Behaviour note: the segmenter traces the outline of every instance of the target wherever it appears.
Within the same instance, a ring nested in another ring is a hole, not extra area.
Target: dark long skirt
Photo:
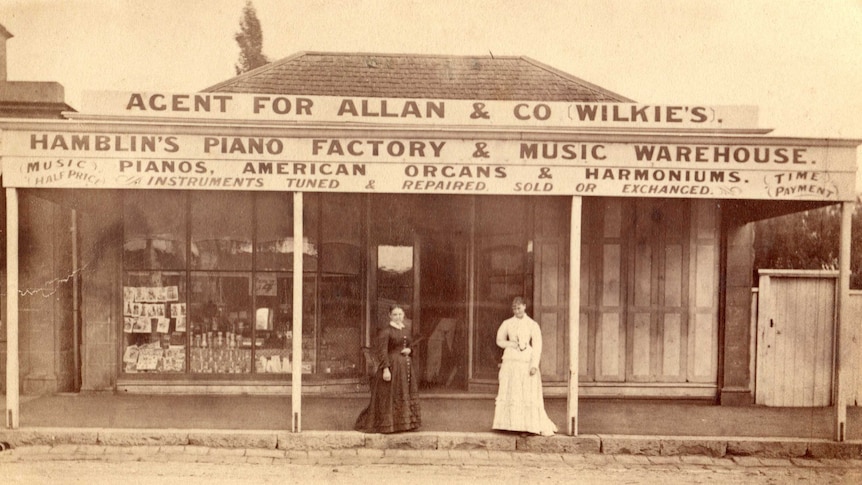
[[[411,358],[404,356],[394,351],[390,356],[390,370],[392,377],[390,382],[384,381],[382,377],[382,369],[378,369],[371,379],[371,399],[368,407],[361,412],[354,427],[358,431],[369,433],[390,433],[414,430],[419,428],[421,424],[420,407],[418,396],[418,384],[412,368]]]

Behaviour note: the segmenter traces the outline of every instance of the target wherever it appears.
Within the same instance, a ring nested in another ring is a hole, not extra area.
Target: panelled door
[[[668,390],[676,386],[715,384],[717,373],[718,242],[717,209],[714,202],[670,199],[619,199],[604,198],[584,200],[581,278],[581,341],[580,380],[585,383],[617,383],[617,387],[640,388],[640,391],[619,391],[631,394],[685,395],[686,391]]]
[[[565,382],[568,374],[567,338],[568,302],[569,238],[567,232],[571,204],[567,198],[562,200],[543,200],[544,204],[536,205],[534,214],[533,275],[532,317],[539,323],[542,334],[543,346],[540,368],[543,382]]]

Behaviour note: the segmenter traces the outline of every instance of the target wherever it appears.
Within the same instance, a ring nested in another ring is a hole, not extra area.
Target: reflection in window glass
[[[321,261],[321,271],[326,274],[356,275],[361,271],[362,221],[363,200],[359,194],[326,194],[321,197],[323,223],[320,228],[323,257]]]
[[[185,269],[186,236],[186,199],[183,193],[159,192],[158,195],[142,191],[131,191],[124,196],[124,266],[125,270],[136,269]]]
[[[293,207],[291,194],[272,193],[258,194],[256,201],[256,244],[255,267],[260,270],[281,271],[288,271],[292,268],[293,242]]]
[[[251,269],[252,255],[252,194],[226,194],[214,192],[204,192],[191,194],[192,229],[191,234],[191,260],[193,269],[215,269],[222,270],[239,269],[246,270]]]

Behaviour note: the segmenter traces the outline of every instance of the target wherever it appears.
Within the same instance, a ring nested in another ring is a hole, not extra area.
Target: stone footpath
[[[8,443],[11,449],[0,452],[0,461],[91,459],[134,461],[203,461],[265,463],[280,461],[304,463],[344,463],[353,460],[363,463],[411,462],[434,463],[441,459],[492,464],[501,460],[593,460],[599,462],[625,462],[663,464],[696,463],[719,466],[729,464],[749,466],[836,466],[839,462],[849,466],[862,466],[862,441],[842,442],[811,439],[596,435],[542,437],[493,432],[483,433],[417,432],[387,435],[352,432],[305,431],[300,433],[238,430],[116,429],[59,428],[24,428],[16,430],[0,430],[0,442]]]

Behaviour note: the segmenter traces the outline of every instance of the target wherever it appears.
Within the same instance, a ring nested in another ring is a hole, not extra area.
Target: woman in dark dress
[[[370,433],[389,433],[414,430],[421,426],[420,407],[418,397],[418,383],[414,371],[411,356],[411,340],[408,329],[404,325],[404,309],[394,304],[389,311],[390,322],[380,330],[373,344],[372,350],[378,362],[370,383],[371,397],[369,405],[359,416],[355,425],[355,430]]]

